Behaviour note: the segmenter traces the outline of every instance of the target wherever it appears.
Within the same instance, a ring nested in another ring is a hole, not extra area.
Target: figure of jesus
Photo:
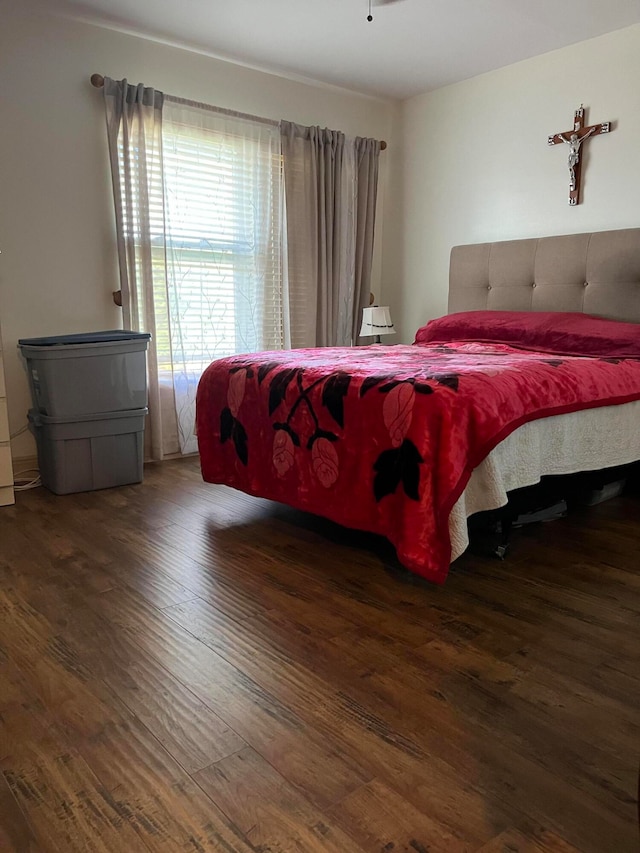
[[[576,189],[576,183],[575,168],[579,162],[580,150],[582,142],[595,132],[596,127],[593,127],[580,138],[574,131],[568,139],[564,134],[559,134],[560,139],[569,146],[568,166],[570,177],[570,190],[573,191]]]

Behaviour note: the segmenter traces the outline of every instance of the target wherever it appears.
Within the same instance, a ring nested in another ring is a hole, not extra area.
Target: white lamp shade
[[[363,316],[362,325],[360,331],[360,337],[391,334],[395,334],[395,329],[391,317],[389,307],[383,306],[372,306],[363,308]]]

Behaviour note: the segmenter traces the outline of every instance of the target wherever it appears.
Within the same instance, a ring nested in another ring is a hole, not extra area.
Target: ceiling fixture
[[[373,22],[372,8],[372,4],[378,6],[391,5],[392,3],[399,2],[399,0],[368,0],[368,9],[367,22]]]

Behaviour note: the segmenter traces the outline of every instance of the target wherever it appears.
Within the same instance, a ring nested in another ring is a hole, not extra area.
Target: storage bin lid
[[[103,331],[91,332],[57,336],[42,337],[27,339],[19,339],[18,346],[39,346],[46,347],[70,345],[93,344],[131,341],[129,340],[146,341],[151,340],[151,334],[126,330],[109,330]]]
[[[69,416],[65,417],[53,417],[47,416],[33,409],[29,410],[27,415],[29,423],[36,427],[55,425],[62,425],[82,423],[88,424],[92,422],[106,422],[111,420],[124,419],[144,418],[148,413],[148,407],[134,409]]]

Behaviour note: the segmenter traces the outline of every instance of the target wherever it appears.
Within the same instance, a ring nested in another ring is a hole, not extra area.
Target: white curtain
[[[171,385],[175,398],[181,452],[196,452],[197,442],[194,432],[196,388],[202,372],[212,360],[240,352],[281,349],[285,339],[282,297],[281,245],[281,175],[279,127],[166,97],[163,116],[163,136],[166,255],[160,262],[164,264],[167,287],[166,327],[159,331],[158,344],[161,380]]]
[[[196,452],[195,397],[200,375],[212,360],[234,353],[283,348],[285,337],[281,259],[282,175],[278,124],[173,98],[153,90],[106,79],[105,100],[114,189],[124,321],[128,328],[152,332],[149,359],[150,456],[156,460],[177,452]]]
[[[164,455],[178,450],[176,416],[172,397],[162,393],[156,344],[158,323],[161,327],[165,319],[156,312],[155,288],[159,288],[156,257],[164,245],[164,229],[162,223],[164,203],[162,137],[163,93],[140,85],[131,85],[125,80],[116,81],[106,77],[103,88],[111,169],[114,193],[116,232],[124,326],[128,329],[151,332],[152,337],[148,352],[149,417],[145,437],[147,455],[160,460]]]

